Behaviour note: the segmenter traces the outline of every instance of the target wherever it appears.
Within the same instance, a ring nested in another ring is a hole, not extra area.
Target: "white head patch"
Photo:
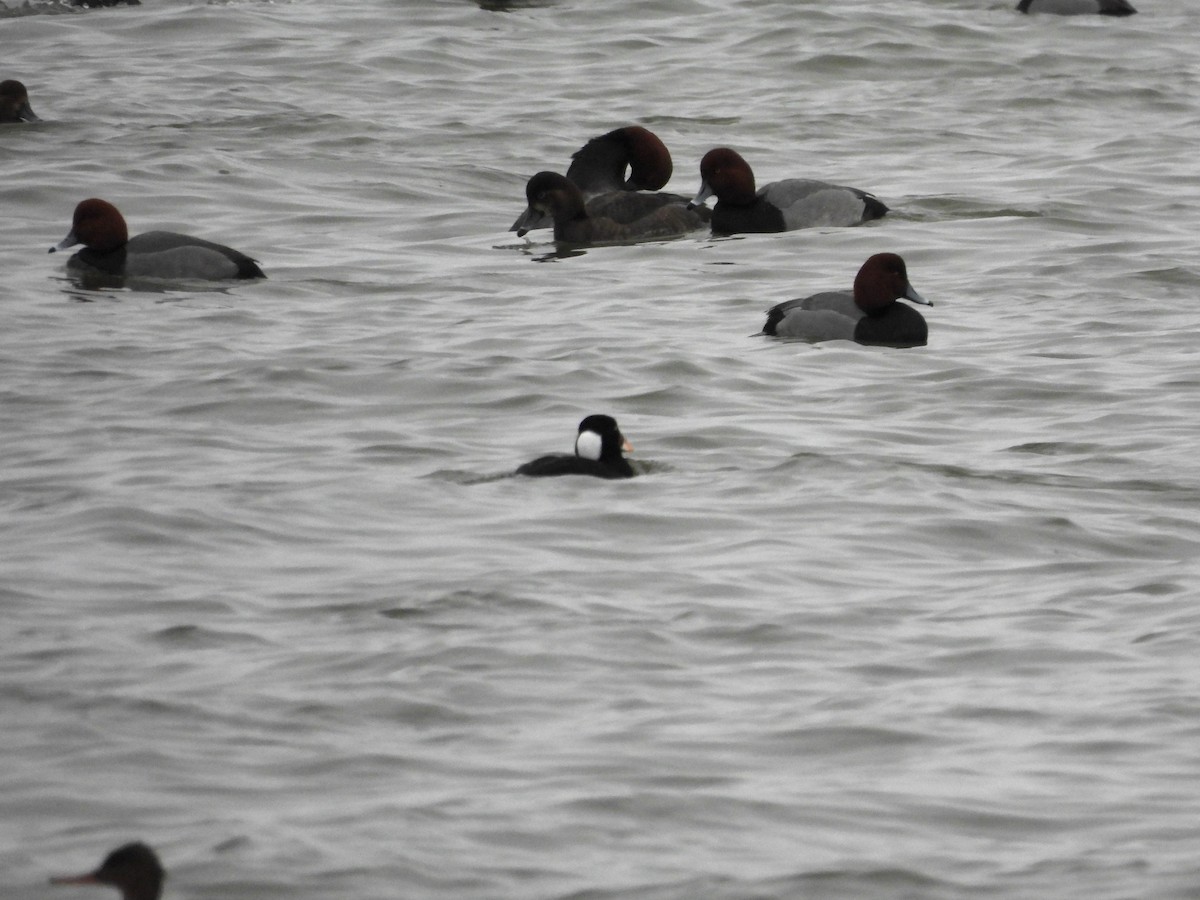
[[[578,433],[575,444],[575,451],[577,456],[597,462],[601,458],[602,444],[602,437],[594,431],[586,430]]]

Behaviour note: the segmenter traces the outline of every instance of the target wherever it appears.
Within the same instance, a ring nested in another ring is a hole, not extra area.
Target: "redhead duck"
[[[0,123],[8,123],[40,121],[39,117],[34,113],[30,105],[27,91],[22,82],[15,80],[0,81]]]
[[[704,226],[707,222],[700,216],[683,206],[669,205],[661,206],[626,224],[603,214],[591,215],[585,206],[583,195],[577,186],[562,175],[550,172],[540,172],[527,182],[526,193],[530,211],[550,216],[554,220],[554,240],[575,244],[616,243],[677,237]]]
[[[255,260],[229,247],[186,235],[162,231],[151,231],[129,239],[126,221],[114,205],[103,200],[93,198],[80,202],[75,208],[71,231],[50,253],[83,243],[84,249],[74,254],[67,263],[67,270],[80,273],[149,278],[214,280],[257,278],[265,277]]]
[[[573,155],[566,177],[580,188],[589,214],[603,216],[627,225],[665,205],[687,206],[689,198],[682,195],[659,192],[672,176],[673,164],[667,147],[655,134],[640,126],[626,126],[592,139]],[[550,226],[549,217],[527,208],[510,229],[522,237],[531,229]]]
[[[613,191],[658,191],[668,183],[673,171],[673,163],[667,147],[654,133],[641,126],[626,126],[592,139],[573,154],[566,176],[576,184],[587,197]]]
[[[620,479],[634,477],[635,472],[622,454],[634,450],[621,433],[615,419],[606,415],[589,415],[579,425],[575,445],[575,455],[552,455],[541,457],[519,467],[515,474],[539,477],[569,475],[587,475],[608,479]]]
[[[711,219],[713,232],[719,234],[778,232],[817,226],[848,226],[883,217],[889,209],[874,196],[861,190],[807,179],[788,179],[768,184],[756,191],[753,171],[741,156],[730,148],[715,148],[706,154],[700,164],[702,184],[691,205],[697,208],[712,195],[718,197]]]
[[[83,875],[54,877],[49,882],[59,885],[105,885],[114,887],[121,893],[123,900],[159,900],[165,873],[156,853],[144,843],[134,842],[122,846],[112,851],[95,871]]]
[[[904,260],[894,252],[872,255],[862,266],[854,279],[853,292],[836,291],[824,292],[780,304],[769,310],[762,333],[773,336],[805,339],[812,342],[839,339],[852,340],[861,344],[901,347],[924,346],[927,342],[927,326],[923,317],[913,308],[895,301],[902,299],[929,306],[934,305],[916,292],[909,282]]]
[[[1025,13],[1045,13],[1063,15],[1095,14],[1113,16],[1125,16],[1134,14],[1138,11],[1125,0],[1021,0],[1017,7],[1018,11]]]

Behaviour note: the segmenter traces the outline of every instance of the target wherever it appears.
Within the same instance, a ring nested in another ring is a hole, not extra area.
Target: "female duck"
[[[575,443],[575,455],[552,455],[541,457],[519,467],[515,474],[534,476],[588,475],[608,479],[621,479],[633,477],[635,473],[627,460],[623,457],[623,452],[632,452],[633,448],[621,433],[615,419],[606,415],[590,415],[580,423]]]
[[[186,235],[163,231],[151,231],[129,239],[126,221],[114,205],[103,200],[93,198],[80,202],[75,209],[71,231],[50,252],[81,244],[85,247],[70,258],[67,264],[68,271],[124,277],[217,280],[259,278],[265,277],[255,260],[229,247]]]
[[[1062,15],[1083,15],[1094,14],[1114,16],[1125,16],[1134,14],[1138,11],[1125,0],[1021,0],[1017,7],[1018,11],[1025,13],[1046,13]]]
[[[706,223],[702,216],[684,206],[672,205],[660,206],[628,222],[621,222],[604,213],[590,214],[580,189],[563,175],[541,171],[527,182],[526,193],[530,212],[550,216],[554,221],[554,240],[576,244],[616,243],[677,237],[703,227]]]
[[[911,307],[895,302],[902,299],[929,306],[934,304],[919,295],[909,282],[904,260],[894,252],[872,255],[862,266],[854,279],[853,292],[836,291],[824,292],[780,304],[769,310],[762,333],[773,336],[804,339],[812,342],[838,339],[851,340],[861,344],[901,347],[924,346],[927,342],[927,325],[921,314]]]
[[[144,843],[137,842],[124,845],[111,852],[94,872],[81,875],[51,878],[51,884],[66,885],[107,885],[115,888],[121,893],[123,900],[159,900],[165,873],[156,853]]]
[[[590,215],[602,215],[621,223],[629,223],[665,205],[687,206],[689,198],[682,195],[659,192],[672,176],[673,164],[668,148],[655,134],[640,126],[626,126],[592,139],[573,155],[566,177],[580,188]],[[528,208],[510,229],[522,236],[530,230],[550,225],[548,218]]]
[[[31,108],[26,87],[18,80],[5,80],[0,82],[0,123],[30,122],[41,121]]]
[[[754,175],[749,165],[738,153],[728,148],[716,148],[708,152],[701,161],[701,186],[691,204],[697,207],[714,194],[718,200],[712,214],[712,231],[718,234],[777,232],[820,226],[850,226],[883,217],[889,209],[874,196],[861,190],[807,179],[788,179],[768,184],[756,191]]]

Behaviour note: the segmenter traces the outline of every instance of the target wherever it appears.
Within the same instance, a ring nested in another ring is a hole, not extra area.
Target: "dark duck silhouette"
[[[121,893],[123,900],[159,900],[165,876],[165,872],[155,852],[144,843],[134,842],[122,846],[112,851],[95,871],[77,876],[62,876],[51,878],[50,883],[58,885],[104,885],[114,887]]]
[[[606,217],[623,224],[628,224],[663,206],[673,205],[687,208],[690,197],[661,191],[672,175],[673,163],[666,145],[652,132],[641,126],[632,125],[616,129],[590,140],[573,155],[565,177],[579,187],[589,215]],[[533,229],[552,225],[548,215],[528,207],[510,229],[522,236]],[[699,213],[707,218],[708,212],[705,208]]]
[[[623,457],[623,452],[630,452],[633,448],[621,433],[615,419],[606,415],[589,415],[579,424],[575,445],[575,455],[556,454],[541,457],[519,467],[515,474],[540,477],[570,475],[587,475],[608,479],[618,479],[634,477],[635,473],[628,461]]]
[[[550,172],[539,172],[527,182],[526,193],[530,210],[550,216],[554,220],[554,240],[572,244],[622,243],[678,237],[704,227],[707,223],[705,217],[682,206],[669,204],[660,206],[629,222],[620,222],[601,211],[596,214],[589,213],[582,193],[575,184],[562,175]]]

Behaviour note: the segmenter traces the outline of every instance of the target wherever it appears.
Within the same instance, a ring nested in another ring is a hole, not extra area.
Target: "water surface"
[[[140,836],[163,854],[172,898],[1089,898],[1196,898],[1199,773],[1196,582],[1200,551],[1196,323],[1200,58],[1190,9],[1147,0],[1126,20],[1018,16],[1007,3],[919,0],[891,4],[689,0],[481,3],[442,0],[261,3],[149,0],[140,7],[0,18],[7,76],[24,80],[43,124],[0,130],[0,237],[3,604],[0,859],[16,900],[76,894],[43,886],[49,874],[87,869],[115,844]],[[869,226],[556,252],[544,231],[525,241],[508,232],[533,171],[563,168],[585,139],[632,121],[654,129],[674,153],[673,191],[693,192],[706,149],[735,146],[761,179],[816,176],[874,191],[894,212]],[[66,232],[75,202],[92,195],[117,203],[135,232],[171,228],[232,244],[261,260],[269,280],[214,289],[84,291],[45,250]],[[929,308],[930,346],[909,351],[754,338],[770,304],[849,283],[867,255],[899,251]],[[569,450],[576,422],[591,411],[617,416],[644,475],[627,483],[500,478],[540,453]]]

